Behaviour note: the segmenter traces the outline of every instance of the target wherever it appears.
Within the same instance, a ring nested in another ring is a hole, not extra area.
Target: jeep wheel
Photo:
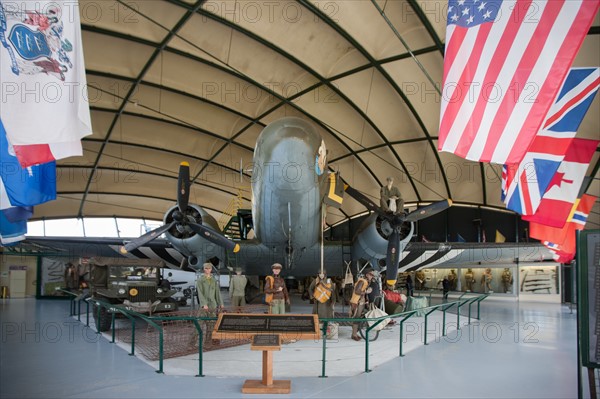
[[[93,316],[97,327],[97,331],[101,332],[105,332],[111,329],[112,317],[111,313],[109,313],[105,307],[100,307],[100,315],[98,318],[98,305],[93,305]]]

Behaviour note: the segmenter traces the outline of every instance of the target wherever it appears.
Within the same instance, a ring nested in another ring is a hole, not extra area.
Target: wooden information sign
[[[320,333],[317,315],[295,314],[243,314],[237,313],[233,314],[221,313],[216,323],[212,337],[216,339],[229,339],[252,338],[251,350],[261,350],[263,354],[262,380],[246,380],[242,388],[242,393],[259,394],[285,394],[291,392],[291,380],[273,380],[273,351],[281,350],[281,340],[320,339]]]

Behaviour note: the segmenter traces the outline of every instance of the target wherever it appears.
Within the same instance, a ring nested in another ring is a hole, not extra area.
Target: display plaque
[[[244,338],[251,338],[258,334],[276,335],[280,335],[282,339],[320,339],[320,331],[318,327],[318,315],[294,314],[257,314],[221,313],[214,327],[213,338],[219,339]]]
[[[242,387],[242,393],[251,394],[289,394],[291,390],[291,380],[273,380],[273,351],[281,350],[281,340],[297,340],[320,339],[318,316],[313,314],[260,314],[220,313],[211,336],[216,339],[230,339],[251,338],[251,350],[262,350],[262,380],[246,380]]]
[[[253,337],[252,344],[252,346],[259,347],[273,347],[280,346],[280,339],[279,335],[274,335],[258,334]]]

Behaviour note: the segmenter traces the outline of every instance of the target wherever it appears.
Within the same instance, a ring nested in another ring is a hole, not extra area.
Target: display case
[[[460,275],[460,291],[467,292],[504,294],[515,295],[515,290],[514,288],[515,280],[514,276],[516,269],[515,267],[496,267],[492,268],[472,267],[465,267],[459,269]]]
[[[547,265],[519,265],[519,296],[523,299],[529,299],[539,301],[560,303],[560,281],[559,264],[554,263]]]

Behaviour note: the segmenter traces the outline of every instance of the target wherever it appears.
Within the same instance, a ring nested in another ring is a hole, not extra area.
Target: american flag
[[[535,213],[549,184],[564,158],[566,152],[593,100],[600,84],[600,68],[579,68],[570,70],[561,89],[546,118],[543,128],[534,139],[532,143],[520,164],[504,165],[502,179],[503,200],[507,208],[523,215],[531,215]]]
[[[491,0],[449,0],[448,19],[438,148],[470,160],[504,164],[519,163],[538,131],[597,12],[600,3],[596,0],[509,1]]]

